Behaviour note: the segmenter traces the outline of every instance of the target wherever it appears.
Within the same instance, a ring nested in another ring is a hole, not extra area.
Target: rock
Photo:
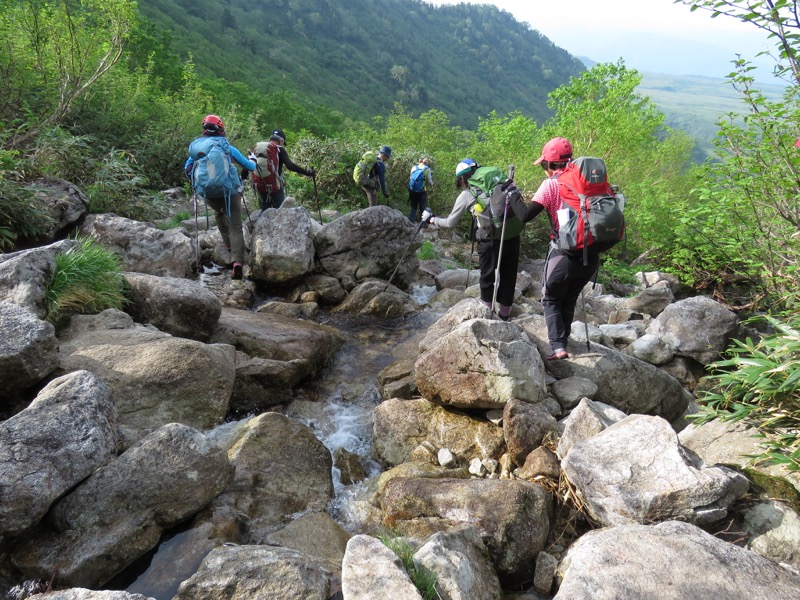
[[[353,536],[348,543],[342,566],[342,586],[343,598],[350,600],[374,600],[377,590],[381,597],[408,600],[422,600],[422,596],[412,582],[404,568],[400,559],[396,554],[377,539],[364,534]]]
[[[290,208],[283,206],[279,209],[268,209],[257,219],[253,234],[251,260],[252,278],[263,286],[275,286],[286,285],[300,280],[313,271],[315,254],[310,215],[304,208]]]

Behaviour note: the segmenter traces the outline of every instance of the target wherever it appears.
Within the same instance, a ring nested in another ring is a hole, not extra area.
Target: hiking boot
[[[571,358],[571,356],[566,350],[562,349],[555,349],[551,355],[547,356],[547,360],[559,360],[569,358]]]
[[[234,262],[232,268],[232,274],[231,278],[235,280],[241,280],[243,277],[243,267],[242,263],[238,262]]]

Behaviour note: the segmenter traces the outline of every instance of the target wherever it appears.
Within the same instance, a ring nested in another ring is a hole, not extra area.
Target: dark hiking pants
[[[548,255],[545,266],[542,299],[543,310],[547,326],[549,340],[552,350],[567,349],[567,345],[578,297],[584,287],[592,278],[597,269],[599,262],[599,255],[589,256],[587,265],[583,265],[583,259],[582,255],[575,257],[567,255],[551,249]]]

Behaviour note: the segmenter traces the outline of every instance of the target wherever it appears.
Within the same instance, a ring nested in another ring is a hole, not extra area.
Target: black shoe
[[[232,279],[237,280],[241,280],[243,277],[243,265],[239,262],[234,262],[232,269]]]

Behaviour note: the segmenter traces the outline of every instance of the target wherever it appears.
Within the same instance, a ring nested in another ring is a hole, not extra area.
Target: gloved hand
[[[515,186],[513,179],[508,179],[502,184],[501,185],[501,191],[505,192],[511,189],[516,189]]]
[[[505,190],[506,198],[510,200],[520,195],[520,191],[516,187],[512,181],[511,183]]]
[[[313,178],[315,176],[316,172],[314,168],[312,167],[311,167],[306,170],[306,175]]]
[[[242,181],[243,180],[247,179],[249,177],[250,171],[245,167],[243,167],[240,173]]]
[[[252,152],[251,151],[248,155],[248,160],[255,162],[257,161],[257,159],[256,155]]]
[[[422,213],[420,218],[422,223],[429,223],[431,220],[435,215],[430,210],[426,208]]]

